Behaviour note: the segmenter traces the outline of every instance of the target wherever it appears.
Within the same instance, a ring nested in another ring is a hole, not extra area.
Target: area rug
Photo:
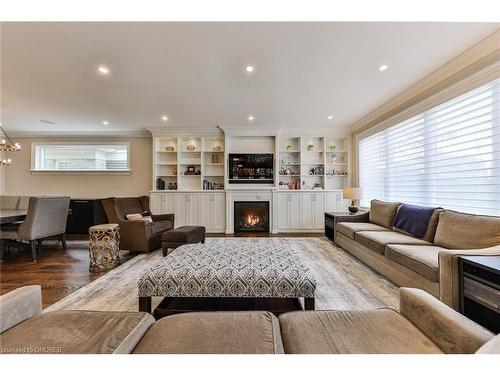
[[[261,241],[266,243],[287,244],[298,252],[309,265],[316,279],[316,310],[370,309],[384,306],[397,307],[398,293],[398,288],[382,276],[378,274],[324,238],[309,237],[305,238],[296,237],[294,238],[237,238],[241,241]],[[142,272],[157,263],[162,257],[161,250],[151,253],[138,255],[120,266],[45,309],[45,311],[68,309],[107,311],[138,311],[138,299],[137,282]],[[160,303],[161,298],[155,298],[153,302],[153,309]],[[216,240],[234,240],[234,238],[217,238]],[[216,239],[207,237],[207,244]]]

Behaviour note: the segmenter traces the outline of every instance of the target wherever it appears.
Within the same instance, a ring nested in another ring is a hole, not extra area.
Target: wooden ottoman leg
[[[314,310],[315,308],[315,298],[304,298],[304,304],[305,310]]]
[[[151,309],[152,307],[151,298],[150,296],[148,297],[139,297],[139,311],[144,312],[150,313],[152,312]]]

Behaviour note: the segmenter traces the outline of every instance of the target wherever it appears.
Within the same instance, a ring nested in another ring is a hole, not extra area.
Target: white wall
[[[45,137],[43,138],[16,138],[16,142],[22,144],[23,150],[12,155],[13,162],[10,167],[0,167],[0,180],[3,168],[5,186],[1,194],[36,195],[65,194],[77,198],[99,198],[111,196],[136,196],[148,194],[151,189],[152,141],[150,137],[122,137],[104,138]],[[52,141],[63,142],[103,142],[107,140],[114,142],[130,142],[130,167],[133,173],[125,175],[121,172],[100,173],[96,172],[30,172],[31,166],[31,142],[48,142]]]

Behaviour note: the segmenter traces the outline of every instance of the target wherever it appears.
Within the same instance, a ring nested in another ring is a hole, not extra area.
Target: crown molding
[[[154,127],[146,129],[154,136],[165,136],[163,135],[172,136],[191,136],[195,135],[202,136],[219,135],[223,135],[223,133],[219,127],[202,128],[200,127]]]
[[[109,138],[150,138],[151,134],[147,131],[120,131],[92,132],[38,132],[12,131],[8,131],[9,136],[19,138],[37,138],[41,137],[48,138],[74,138],[78,137],[87,138],[102,138],[100,137]]]
[[[351,129],[353,133],[361,133],[379,124],[416,105],[426,99],[456,84],[470,76],[495,64],[500,60],[500,28],[492,34],[443,65],[427,76],[389,100],[352,124]]]
[[[218,128],[222,130],[226,136],[278,136],[282,128],[274,127],[261,127],[251,126],[231,127],[219,126]]]

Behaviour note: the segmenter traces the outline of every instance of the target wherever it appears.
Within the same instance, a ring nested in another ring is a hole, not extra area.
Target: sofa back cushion
[[[439,214],[439,220],[434,241],[436,245],[451,249],[477,249],[500,245],[500,217],[476,215],[457,212],[450,210],[445,210]]]
[[[417,237],[429,242],[433,243],[439,219],[439,214],[444,210],[441,208],[430,208],[431,217],[427,217],[429,212],[424,211],[422,216],[415,217],[415,216],[401,210],[410,205],[404,204],[399,207],[393,224],[394,226],[393,230],[402,233]],[[415,221],[419,221],[421,226],[425,226],[423,232],[407,229],[415,229],[417,228],[408,228],[408,224],[412,227]],[[401,217],[402,215],[409,215],[406,217]],[[421,207],[427,210],[427,207]],[[418,207],[417,205],[412,207]]]
[[[392,228],[393,221],[400,203],[390,202],[386,202],[378,200],[372,200],[369,215],[369,222],[380,225],[387,228]]]

